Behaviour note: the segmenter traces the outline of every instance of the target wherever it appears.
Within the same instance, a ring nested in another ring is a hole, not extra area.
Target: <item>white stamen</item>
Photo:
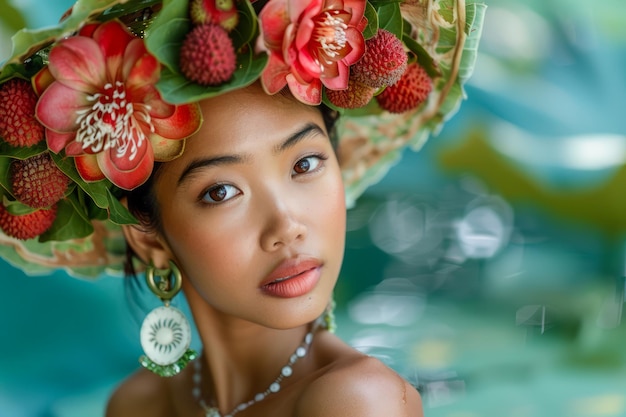
[[[316,40],[321,46],[324,51],[329,57],[333,58],[339,55],[339,51],[345,47],[347,39],[345,30],[349,27],[341,19],[333,17],[329,12],[325,12],[326,18],[322,23],[322,25],[333,30],[332,36],[324,36],[329,33],[326,31],[320,31]]]
[[[107,83],[104,87],[104,93],[96,93],[87,97],[88,102],[93,103],[91,108],[77,111],[77,122],[79,126],[76,137],[76,141],[82,144],[82,148],[95,153],[112,149],[116,149],[116,156],[121,158],[130,152],[128,159],[132,162],[146,137],[138,121],[142,121],[148,125],[152,133],[155,129],[151,122],[150,111],[150,106],[143,104],[134,104],[127,101],[123,82],[116,81],[115,89],[111,83]]]

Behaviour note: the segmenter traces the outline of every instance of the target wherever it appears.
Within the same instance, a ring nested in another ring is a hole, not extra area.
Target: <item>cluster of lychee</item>
[[[184,40],[180,50],[180,67],[183,74],[186,78],[204,86],[216,86],[228,81],[236,70],[236,53],[229,33],[238,24],[238,13],[234,0],[191,0],[190,5],[190,16],[193,27]]]
[[[7,235],[18,239],[25,240],[37,237],[50,228],[56,217],[57,203],[64,197],[71,180],[57,167],[48,151],[28,158],[13,160],[9,169],[11,193],[14,198],[21,203],[32,208],[31,213],[18,215],[11,213],[4,203],[0,203],[0,228]],[[12,148],[26,148],[36,145],[45,139],[45,129],[35,117],[35,108],[38,98],[29,81],[19,78],[14,78],[0,85],[0,139]]]
[[[425,69],[416,62],[408,63],[408,56],[400,39],[387,30],[379,29],[376,35],[366,41],[366,49],[362,58],[350,68],[350,76],[347,90],[327,90],[326,94],[330,102],[339,107],[350,109],[365,107],[374,97],[381,108],[392,113],[402,113],[416,108],[425,101],[432,90],[432,81]]]

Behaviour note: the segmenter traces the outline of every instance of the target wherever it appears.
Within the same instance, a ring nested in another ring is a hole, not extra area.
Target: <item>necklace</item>
[[[194,362],[194,376],[193,374],[194,387],[192,393],[195,399],[204,410],[206,417],[232,417],[236,414],[246,409],[254,404],[263,400],[269,395],[280,392],[281,384],[284,379],[292,375],[294,364],[300,359],[306,356],[313,340],[313,336],[317,326],[314,326],[305,336],[302,342],[290,357],[286,365],[283,366],[278,376],[268,387],[265,391],[256,394],[253,399],[243,402],[238,405],[229,413],[223,416],[219,412],[218,408],[214,405],[208,406],[202,397],[201,384],[202,379],[201,372],[201,362],[200,358]]]

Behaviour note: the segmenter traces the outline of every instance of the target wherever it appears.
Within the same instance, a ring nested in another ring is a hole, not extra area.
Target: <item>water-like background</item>
[[[486,0],[488,9],[477,66],[467,88],[468,98],[457,115],[418,154],[407,151],[401,163],[380,183],[372,187],[349,213],[346,258],[336,293],[339,334],[356,347],[381,358],[421,388],[427,417],[601,417],[626,416],[626,331],[621,321],[624,292],[626,209],[626,3],[622,0],[583,1],[579,0]],[[151,298],[140,299],[143,309],[129,297],[122,277],[103,277],[93,282],[77,280],[60,271],[50,276],[28,276],[2,262],[0,276],[0,417],[100,416],[110,389],[139,365],[138,326]],[[10,34],[24,25],[33,28],[52,24],[72,4],[70,0],[0,0],[0,60],[10,54]]]

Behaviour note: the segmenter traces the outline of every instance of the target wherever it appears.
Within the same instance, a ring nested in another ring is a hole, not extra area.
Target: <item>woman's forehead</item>
[[[201,157],[219,157],[227,155],[252,155],[262,152],[272,152],[291,136],[310,126],[318,127],[317,131],[327,135],[322,114],[318,109],[304,105],[291,98],[279,94],[271,96],[266,94],[262,89],[255,87],[236,91],[204,100],[201,105],[204,121],[200,130],[186,141],[185,152],[178,158],[165,164],[171,169],[184,166],[191,160]]]
[[[216,142],[227,137],[232,141],[244,140],[248,138],[256,140],[269,140],[286,135],[303,124],[314,123],[324,128],[322,113],[317,109],[300,103],[293,99],[280,95],[269,96],[261,90],[247,90],[239,90],[203,101],[201,105],[204,121],[201,128],[197,134],[188,139],[189,145],[197,143],[197,138],[215,138]],[[222,144],[228,146],[228,141]]]

